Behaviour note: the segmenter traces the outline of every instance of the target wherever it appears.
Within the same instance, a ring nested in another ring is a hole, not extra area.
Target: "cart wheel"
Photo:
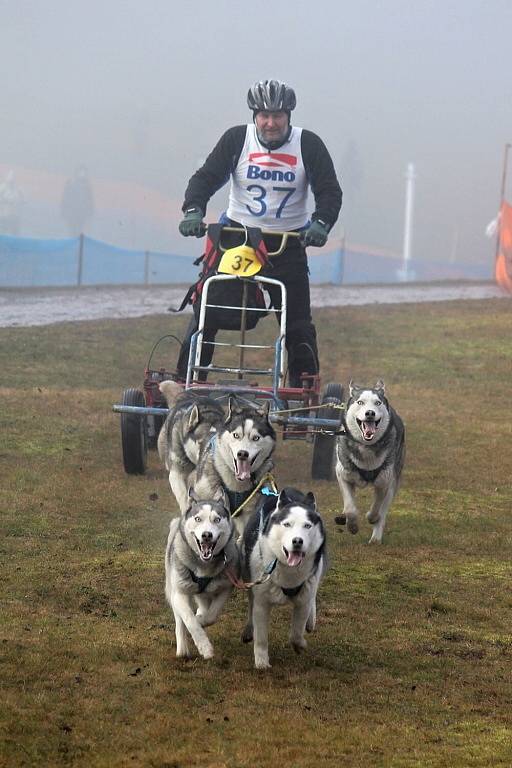
[[[144,474],[146,469],[147,443],[147,426],[146,417],[128,413],[121,413],[121,432],[124,470],[128,474]],[[145,407],[145,401],[143,393],[137,389],[131,388],[124,391],[123,396],[122,405]]]
[[[318,433],[314,438],[312,464],[312,479],[334,480],[335,476],[335,457],[336,437],[333,435],[326,435]],[[342,403],[344,394],[342,385],[335,383],[329,383],[326,387],[322,398],[321,405],[331,403],[334,405],[338,405]],[[328,419],[339,419],[340,410],[334,408],[323,408],[318,411],[319,416]]]

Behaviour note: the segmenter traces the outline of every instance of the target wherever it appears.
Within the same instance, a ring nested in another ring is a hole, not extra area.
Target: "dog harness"
[[[208,585],[213,577],[200,577],[196,576],[194,572],[189,569],[189,574],[193,582],[197,584],[199,588],[198,592],[199,594],[205,591]]]
[[[291,597],[295,597],[300,591],[304,585],[305,581],[299,585],[299,586],[291,588],[287,588],[281,587],[282,592],[286,595],[284,596],[291,598]]]
[[[178,310],[170,307],[169,311],[180,312],[189,304],[195,305],[199,304],[205,281],[211,276],[217,273],[217,269],[223,254],[220,243],[224,224],[209,224],[208,229],[205,253],[193,262],[196,266],[202,264],[202,268],[197,281],[190,286]],[[267,249],[260,229],[255,227],[247,227],[246,231],[248,244],[255,250],[257,258],[263,268],[268,263]],[[263,309],[266,305],[259,285],[255,285],[259,306]]]
[[[263,495],[270,496],[278,496],[277,487],[273,475],[266,473],[252,490],[239,494],[236,492],[231,492],[225,489],[230,501],[230,510],[232,507],[231,494],[244,497],[237,505],[232,513],[232,517],[236,517],[250,500],[259,490]]]
[[[291,588],[287,588],[281,587],[283,593],[289,598],[294,597],[299,593],[303,586],[304,586],[305,582],[302,582],[299,586]],[[324,545],[318,551],[315,557],[314,567],[311,573],[309,578],[314,575],[318,567],[319,562],[324,550]]]
[[[194,583],[198,585],[198,593],[200,594],[205,591],[211,581],[218,576],[221,575],[222,571],[214,576],[208,577],[202,577],[198,576],[190,569],[188,569],[190,577]],[[214,556],[214,558],[219,558],[222,554],[224,557],[224,563],[227,565],[225,550],[223,549],[221,552]]]
[[[391,461],[390,457],[386,458],[382,464],[377,468],[373,470],[367,470],[360,467],[347,457],[351,470],[357,472],[365,482],[369,483],[373,483],[381,472],[389,465]]]
[[[231,576],[232,574],[231,568],[228,564],[225,548],[227,547],[232,538],[231,535],[223,550],[214,556],[215,559],[222,555],[224,559],[224,563],[225,567],[224,571],[221,571],[213,576],[209,577],[202,577],[198,576],[190,569],[188,569],[189,575],[193,582],[198,585],[198,594],[203,593],[207,588],[210,582],[225,572],[231,582],[232,580]]]
[[[378,468],[374,470],[365,470],[360,468],[355,465],[354,466],[357,471],[365,482],[369,483],[373,483],[376,479],[382,470],[385,468],[386,464],[383,464]]]
[[[234,517],[238,515],[241,511],[249,499],[254,493],[255,489],[253,488],[243,492],[233,491],[227,488],[223,488],[229,501],[229,510],[233,510],[230,516]],[[252,475],[250,479],[254,482]]]

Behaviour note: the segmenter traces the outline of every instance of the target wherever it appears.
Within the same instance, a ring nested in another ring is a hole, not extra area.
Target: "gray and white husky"
[[[276,444],[275,432],[269,420],[269,400],[262,407],[240,400],[231,395],[228,399],[227,413],[222,423],[216,425],[214,433],[201,449],[194,479],[194,488],[197,494],[204,498],[213,496],[222,489],[229,499],[229,507],[232,513],[250,496],[263,476],[273,469],[272,454]],[[234,519],[240,534],[250,513],[245,511]]]
[[[211,398],[184,391],[181,385],[172,381],[162,381],[158,387],[166,399],[170,410],[158,436],[158,450],[160,458],[169,473],[169,483],[182,513],[189,507],[188,489],[192,474],[195,470],[202,449],[216,429],[225,419],[224,410],[218,401]]]
[[[352,534],[358,532],[358,511],[355,498],[356,488],[371,485],[374,490],[374,501],[366,517],[373,527],[370,543],[381,543],[388,511],[397,492],[405,457],[405,429],[400,416],[391,408],[385,395],[385,384],[379,380],[372,389],[357,385],[351,381],[349,386],[350,394],[344,414],[343,424],[344,432],[337,438],[336,457],[336,474],[344,502],[343,515],[335,519],[342,524],[346,521],[348,529]]]
[[[213,646],[203,628],[216,622],[233,588],[228,572],[236,579],[239,574],[239,554],[234,537],[234,530],[230,513],[226,508],[223,493],[211,500],[199,500],[191,489],[189,498],[190,506],[185,513],[171,521],[165,556],[165,592],[167,600],[174,613],[177,651],[177,657],[190,657],[189,634],[203,659],[213,658]]]
[[[316,623],[316,598],[318,587],[327,567],[325,530],[313,493],[304,494],[292,488],[284,488],[278,496],[263,503],[251,516],[244,531],[242,551],[242,575],[248,585],[252,584],[249,596],[249,617],[242,636],[244,642],[254,641],[254,659],[256,669],[269,669],[268,636],[270,612],[273,605],[281,605],[291,602],[293,607],[289,640],[298,653],[306,647],[305,630],[312,632]]]

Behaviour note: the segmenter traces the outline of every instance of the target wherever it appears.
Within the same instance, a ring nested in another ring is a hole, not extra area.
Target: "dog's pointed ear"
[[[223,487],[219,486],[215,493],[213,497],[214,501],[220,502],[226,510],[229,510],[229,500],[225,491]]]
[[[385,384],[383,380],[379,379],[375,384],[374,389],[378,392],[383,396],[385,395]]]
[[[188,492],[188,497],[191,504],[194,503],[198,502],[198,497],[195,492],[193,487],[189,485]]]
[[[200,420],[199,408],[198,408],[197,404],[194,404],[188,418],[188,429],[193,430],[198,424]]]
[[[258,410],[258,413],[264,418],[268,420],[269,416],[270,408],[270,400],[267,399]]]
[[[225,421],[226,425],[230,421],[235,413],[239,411],[238,405],[235,395],[230,394],[228,398],[227,407],[227,413]]]
[[[287,494],[286,489],[284,489],[280,491],[276,508],[280,508],[285,506],[290,503],[290,500]]]
[[[317,507],[316,500],[314,493],[310,491],[310,492],[307,493],[306,498],[306,503],[310,506],[316,511]]]
[[[355,392],[361,391],[362,387],[354,382],[355,381],[351,379],[349,383],[349,393],[350,397],[353,397]]]

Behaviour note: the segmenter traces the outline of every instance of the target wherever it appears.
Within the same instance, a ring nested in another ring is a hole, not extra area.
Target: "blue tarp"
[[[53,240],[47,240],[0,235],[0,287],[34,287],[131,284],[191,284],[197,277],[199,269],[189,257],[173,254],[123,249],[88,237]],[[309,261],[311,284],[336,284],[393,283],[400,282],[401,260],[395,257],[346,249],[311,255]],[[409,265],[409,280],[424,281],[459,279],[490,280],[493,276],[493,264],[444,263],[437,261],[411,261]]]
[[[197,278],[200,268],[194,265],[190,257],[164,253],[123,249],[88,237],[58,240],[42,240],[0,235],[0,287],[25,287],[126,284],[190,284]],[[316,283],[341,282],[342,254],[338,252],[310,258],[311,281]]]
[[[77,279],[79,244],[79,238],[52,240],[43,240],[5,235],[0,235],[0,287],[61,286],[76,285]]]
[[[177,255],[124,249],[88,237],[54,240],[47,240],[0,235],[0,287],[38,287],[86,285],[135,284],[154,283],[191,283],[199,271],[190,258]]]

